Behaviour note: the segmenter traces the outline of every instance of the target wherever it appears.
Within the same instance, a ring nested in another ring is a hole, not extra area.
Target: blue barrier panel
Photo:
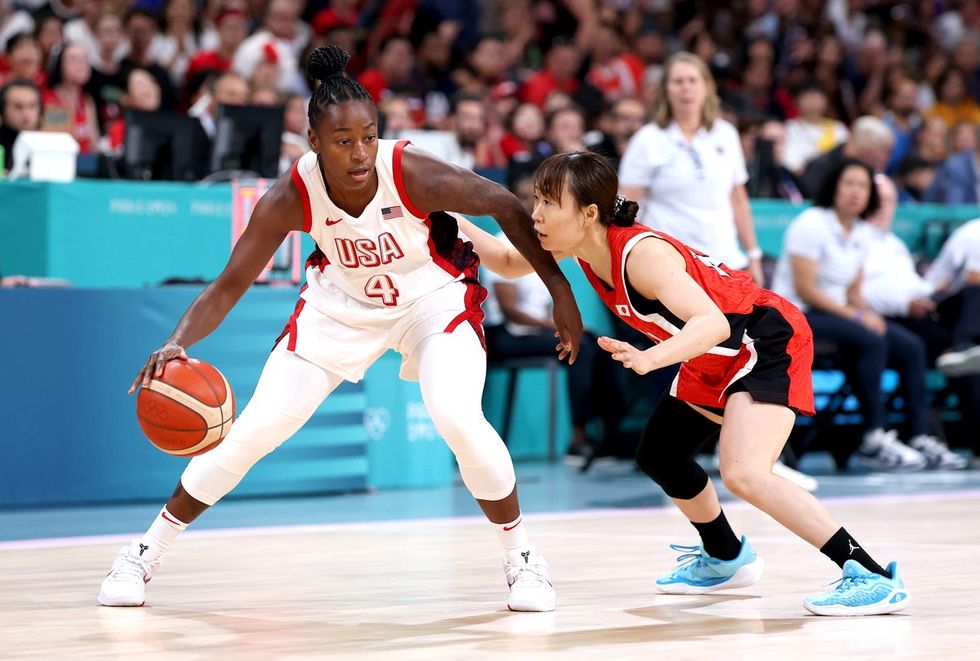
[[[231,190],[228,184],[211,185],[155,182],[80,180],[70,184],[0,181],[0,266],[3,272],[68,279],[78,286],[140,286],[173,277],[214,279],[230,253]],[[943,237],[958,224],[980,216],[980,207],[971,205],[948,206],[925,204],[899,206],[894,231],[915,250],[934,255]],[[786,226],[804,207],[777,200],[751,200],[760,245],[766,253],[778,256]],[[490,218],[479,220],[484,229],[498,231]],[[312,241],[304,236],[304,252],[312,250]]]
[[[231,188],[229,184],[196,185],[168,182],[144,182],[81,180],[68,184],[0,181],[0,267],[4,272],[66,279],[81,287],[125,287],[159,283],[169,277],[214,279],[226,262],[231,250]],[[307,235],[303,240],[306,253],[312,250],[313,242]]]
[[[0,346],[5,346],[0,392],[0,505],[96,502],[167,498],[187,460],[169,456],[154,448],[141,433],[135,417],[135,398],[126,394],[130,383],[147,356],[171,331],[181,313],[200,290],[191,286],[143,290],[0,290],[0,308],[5,322],[0,325]],[[364,489],[367,485],[367,448],[362,419],[367,400],[363,384],[344,383],[298,434],[255,467],[236,490],[235,495],[290,494]],[[249,400],[273,341],[293,308],[296,292],[290,289],[252,288],[215,333],[191,349],[192,355],[217,365],[231,382],[240,407]]]

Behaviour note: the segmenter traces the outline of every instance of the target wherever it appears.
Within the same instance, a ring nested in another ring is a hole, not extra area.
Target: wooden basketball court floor
[[[734,502],[725,506],[735,529],[746,533],[768,564],[762,580],[753,587],[710,596],[673,596],[656,594],[652,581],[675,564],[668,543],[695,543],[694,530],[670,507],[583,509],[528,516],[532,538],[551,563],[559,604],[554,613],[510,613],[505,608],[506,589],[494,534],[479,516],[190,530],[175,544],[149,588],[144,608],[104,608],[95,602],[99,584],[118,547],[132,535],[9,540],[0,543],[0,658],[279,659],[611,659],[691,658],[816,659],[977,659],[980,637],[975,607],[980,589],[980,494],[975,473],[961,488],[943,491],[893,488],[890,495],[832,497],[825,501],[837,517],[883,562],[897,558],[914,601],[904,614],[864,618],[818,618],[803,611],[801,599],[839,577],[837,567],[762,514]],[[254,507],[229,501],[228,510]],[[543,481],[538,486],[558,493]]]

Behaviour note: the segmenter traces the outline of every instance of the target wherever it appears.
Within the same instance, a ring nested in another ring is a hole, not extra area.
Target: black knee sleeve
[[[638,446],[636,459],[638,466],[672,498],[686,500],[697,496],[707,484],[708,476],[692,458],[705,443],[720,434],[720,426],[702,415],[686,404],[671,396],[664,396],[647,423]]]

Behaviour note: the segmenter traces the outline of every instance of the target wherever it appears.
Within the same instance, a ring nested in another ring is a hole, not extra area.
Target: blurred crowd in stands
[[[874,167],[896,178],[901,201],[976,202],[977,125],[980,120],[980,4],[976,0],[905,2],[882,0],[749,0],[729,3],[655,0],[161,0],[0,0],[0,84],[5,84],[2,143],[9,154],[14,132],[35,128],[72,132],[83,154],[119,152],[125,131],[123,109],[170,109],[191,114],[213,135],[216,104],[282,106],[284,165],[305,150],[305,105],[311,86],[302,69],[310,50],[330,41],[355,54],[350,69],[379,102],[388,136],[427,128],[447,132],[455,139],[431,138],[428,144],[472,168],[523,169],[554,151],[589,148],[619,158],[631,136],[648,120],[661,88],[665,60],[674,52],[688,50],[708,64],[721,100],[720,115],[738,128],[750,174],[749,195],[796,200],[813,194],[821,170],[809,167],[815,159],[835,149],[851,156],[874,152]],[[880,136],[859,134],[853,125],[860,116],[879,116],[893,135],[885,155]]]

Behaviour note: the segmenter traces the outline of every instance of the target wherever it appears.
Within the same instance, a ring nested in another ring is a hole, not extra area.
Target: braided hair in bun
[[[350,101],[361,101],[373,104],[373,99],[363,86],[345,72],[351,55],[337,45],[327,45],[316,49],[310,54],[306,67],[307,71],[312,78],[321,82],[311,96],[308,111],[310,126],[315,128],[322,118],[327,107]]]

